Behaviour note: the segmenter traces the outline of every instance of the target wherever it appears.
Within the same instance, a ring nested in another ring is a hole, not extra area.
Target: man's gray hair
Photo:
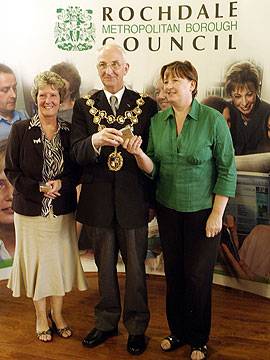
[[[117,43],[114,41],[112,41],[107,43],[100,48],[98,49],[97,54],[97,58],[99,58],[101,54],[104,50],[116,49],[122,54],[124,62],[127,63],[126,54],[126,53],[123,47],[122,47]]]

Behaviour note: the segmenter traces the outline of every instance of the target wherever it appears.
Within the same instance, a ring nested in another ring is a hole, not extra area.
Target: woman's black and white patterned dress
[[[24,293],[35,300],[50,296],[63,296],[75,286],[80,290],[86,290],[87,286],[79,256],[75,223],[75,218],[73,213],[57,216],[53,214],[53,199],[44,197],[42,201],[42,207],[40,216],[26,216],[15,213],[14,218],[16,237],[16,246],[12,271],[8,286],[13,292],[13,296],[18,297]],[[62,120],[58,122],[58,129],[54,137],[49,141],[42,130],[39,118],[36,114],[31,120],[31,126],[39,126],[41,130],[41,139],[43,147],[43,160],[42,176],[44,182],[54,179],[62,173],[64,165],[63,150],[61,143],[60,132],[60,128],[69,131],[69,129]]]

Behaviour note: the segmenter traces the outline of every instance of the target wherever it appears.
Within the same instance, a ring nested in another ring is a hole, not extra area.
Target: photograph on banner
[[[12,124],[18,121],[23,120],[28,118],[28,115],[25,110],[18,110],[17,101],[17,79],[14,71],[11,67],[4,63],[1,63],[0,59],[0,141],[6,139],[9,135],[11,128]]]
[[[221,248],[221,254],[224,265],[229,273],[233,276],[243,279],[269,283],[270,277],[270,251],[269,247],[270,229],[270,224],[256,224],[247,235],[238,233],[237,225],[234,216],[230,214],[225,216],[224,228],[222,233]]]
[[[217,272],[222,271],[238,278],[270,284],[270,248],[269,244],[270,240],[270,204],[269,200],[270,188],[270,178],[269,173],[250,172],[238,171],[237,188],[236,198],[229,200],[225,215],[221,238],[221,245],[218,259]]]
[[[5,139],[0,141],[0,274],[2,269],[3,269],[11,266],[15,248],[14,220],[14,216],[12,208],[12,199],[13,189],[12,185],[8,181],[4,172],[5,162],[5,156],[7,144],[7,139]]]
[[[73,3],[63,0],[57,0],[52,3],[39,0],[26,0],[16,5],[18,11],[13,11],[11,3],[4,3],[1,8],[3,14],[13,13],[15,22],[20,20],[20,14],[24,14],[24,26],[19,33],[13,29],[9,30],[9,36],[1,41],[0,64],[6,65],[12,71],[0,71],[0,139],[7,139],[12,123],[35,115],[36,107],[29,92],[34,78],[39,72],[50,69],[60,74],[66,83],[67,96],[60,109],[60,116],[71,122],[74,103],[79,96],[92,95],[102,87],[97,70],[97,52],[107,42],[114,41],[124,48],[131,69],[125,79],[125,86],[141,93],[146,92],[158,102],[161,111],[169,106],[159,78],[160,70],[163,65],[175,60],[191,60],[200,73],[197,100],[221,112],[230,129],[235,149],[238,180],[236,198],[230,200],[227,211],[230,221],[238,235],[238,240],[234,240],[224,217],[224,237],[232,241],[222,241],[216,273],[244,278],[244,274],[234,261],[238,255],[255,275],[251,281],[268,283],[270,270],[258,271],[249,263],[251,248],[257,256],[259,247],[263,252],[268,236],[262,235],[263,240],[254,240],[256,231],[265,233],[265,227],[269,226],[270,210],[269,200],[270,142],[270,73],[269,50],[261,37],[264,27],[267,32],[269,2],[265,0],[256,3],[256,12],[252,0],[189,1],[183,4],[173,0],[165,4],[161,2],[127,0],[123,2],[77,0]],[[146,262],[148,271],[162,272],[162,254],[158,238],[156,223],[150,223],[149,228],[149,249]],[[87,238],[83,226],[78,223],[79,245],[84,258],[92,259],[91,240]],[[0,223],[1,247],[5,243],[4,234],[6,225]],[[4,27],[8,29],[8,16],[2,19]],[[5,244],[5,249],[12,257],[12,252]],[[153,227],[157,232],[153,239],[152,232]],[[253,26],[250,32],[250,24],[257,24],[261,26]],[[270,257],[265,251],[265,258]]]

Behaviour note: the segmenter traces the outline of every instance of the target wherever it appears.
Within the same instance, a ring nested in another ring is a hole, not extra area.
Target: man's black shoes
[[[142,354],[145,350],[147,346],[145,335],[129,335],[127,345],[127,350],[130,354],[134,355],[138,355]]]
[[[106,341],[108,338],[119,335],[118,334],[118,330],[117,328],[109,331],[103,331],[95,328],[94,327],[84,339],[83,338],[82,344],[87,347],[91,348],[99,345]]]
[[[118,330],[117,328],[109,331],[103,331],[95,328],[94,327],[84,339],[83,338],[82,344],[87,347],[92,348],[101,344],[111,337],[119,335],[118,334]],[[142,354],[145,350],[147,346],[145,335],[129,335],[127,345],[127,350],[130,354],[134,355],[138,355]]]

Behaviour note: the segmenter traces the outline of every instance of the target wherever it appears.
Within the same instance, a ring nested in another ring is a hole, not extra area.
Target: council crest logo
[[[58,48],[63,50],[70,51],[83,51],[88,50],[92,48],[95,41],[95,28],[92,22],[92,15],[93,11],[89,9],[84,10],[77,6],[70,6],[67,8],[58,8],[56,11],[58,20],[55,26],[55,43]]]

